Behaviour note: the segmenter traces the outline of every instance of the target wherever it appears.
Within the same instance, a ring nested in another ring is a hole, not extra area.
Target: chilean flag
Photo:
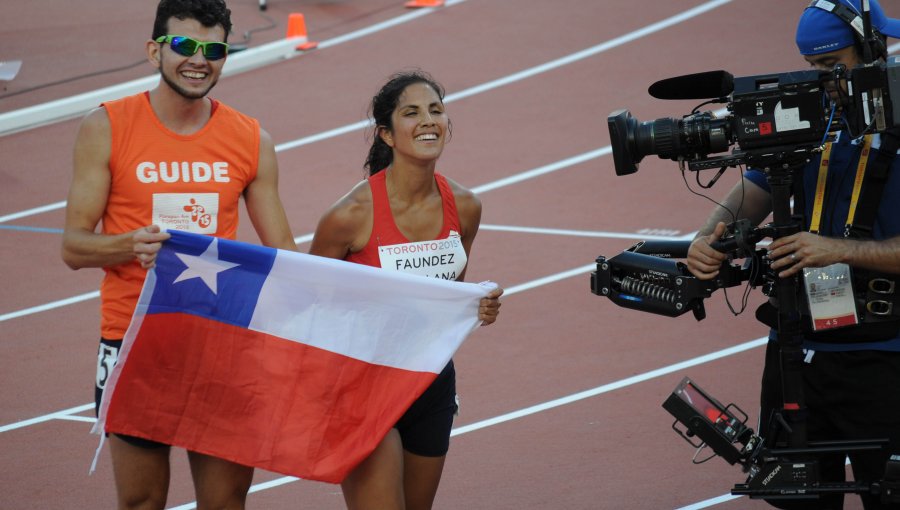
[[[442,370],[464,339],[478,326],[478,305],[492,286],[448,281],[394,272],[336,260],[171,230],[172,238],[163,244],[155,269],[150,271],[102,400],[96,430],[142,437],[255,467],[312,480],[338,483],[360,462],[367,457],[406,410]]]

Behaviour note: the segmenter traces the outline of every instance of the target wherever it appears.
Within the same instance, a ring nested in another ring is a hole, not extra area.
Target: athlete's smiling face
[[[449,131],[449,121],[439,95],[428,83],[418,82],[407,86],[399,98],[397,106],[391,116],[392,130],[385,127],[380,128],[380,134],[385,143],[393,149],[395,161],[409,160],[419,162],[435,161],[441,154],[445,143],[445,137]]]
[[[190,57],[175,52],[168,43],[158,43],[154,42],[156,59],[164,83],[177,93],[187,99],[196,99],[203,98],[217,82],[226,59],[208,60],[200,49]],[[225,42],[226,35],[223,26],[206,27],[194,19],[187,19],[181,20],[173,17],[168,20],[168,35],[177,35],[186,36],[202,42]]]

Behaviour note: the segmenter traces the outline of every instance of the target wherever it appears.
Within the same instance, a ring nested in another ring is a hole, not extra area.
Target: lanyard
[[[821,218],[824,201],[826,181],[832,146],[832,142],[828,142],[825,147],[820,162],[813,208],[810,229],[810,233],[819,234]],[[872,135],[865,135],[856,172],[846,224],[848,230],[853,222],[870,152]]]

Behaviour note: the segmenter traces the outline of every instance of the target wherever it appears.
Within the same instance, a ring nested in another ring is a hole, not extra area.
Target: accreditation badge
[[[803,273],[804,285],[811,317],[813,331],[819,331],[855,325],[859,322],[852,288],[851,269],[847,264],[840,263],[821,268],[804,268]]]

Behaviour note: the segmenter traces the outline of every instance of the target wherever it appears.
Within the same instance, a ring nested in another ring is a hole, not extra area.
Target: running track
[[[774,0],[566,0],[449,0],[443,8],[410,12],[398,0],[330,1],[272,0],[266,13],[276,27],[252,33],[250,47],[283,38],[288,13],[303,12],[318,50],[222,80],[212,95],[260,119],[277,142],[282,194],[294,233],[305,249],[320,213],[362,177],[361,163],[368,145],[365,117],[367,101],[392,71],[423,67],[445,85],[454,132],[439,169],[478,192],[484,204],[483,224],[469,264],[470,281],[495,280],[508,289],[499,323],[477,331],[456,355],[462,406],[436,507],[443,509],[585,509],[768,508],[762,503],[727,496],[732,485],[744,480],[740,470],[719,459],[692,466],[693,449],[671,431],[672,418],[659,406],[685,374],[722,401],[739,403],[755,424],[763,329],[749,312],[734,318],[720,290],[706,302],[708,319],[698,323],[689,315],[673,319],[622,309],[589,292],[589,275],[596,255],[614,255],[642,238],[689,238],[711,205],[688,190],[674,164],[649,157],[635,176],[614,176],[605,116],[625,106],[641,120],[688,114],[694,103],[653,100],[645,90],[655,79],[723,68],[738,76],[802,69],[792,41],[794,21],[805,2]],[[110,508],[115,501],[108,452],[92,477],[86,474],[98,440],[90,435],[92,386],[97,341],[100,270],[68,271],[58,256],[76,120],[66,120],[0,138],[0,267],[5,285],[0,293],[0,508]],[[40,84],[140,61],[144,34],[152,23],[151,7],[109,0],[63,3],[47,0],[0,6],[0,60],[24,59],[21,75],[0,92],[0,114],[147,76],[147,64],[8,97],[1,96]],[[343,509],[339,487],[257,471],[250,508]],[[194,508],[189,472],[182,452],[174,453],[171,508]],[[268,25],[252,0],[231,0],[237,41],[246,31]],[[732,170],[708,194],[719,198],[738,177]],[[258,242],[246,220],[238,238]],[[737,306],[741,290],[731,289],[727,297]],[[754,290],[750,311],[763,299]]]

